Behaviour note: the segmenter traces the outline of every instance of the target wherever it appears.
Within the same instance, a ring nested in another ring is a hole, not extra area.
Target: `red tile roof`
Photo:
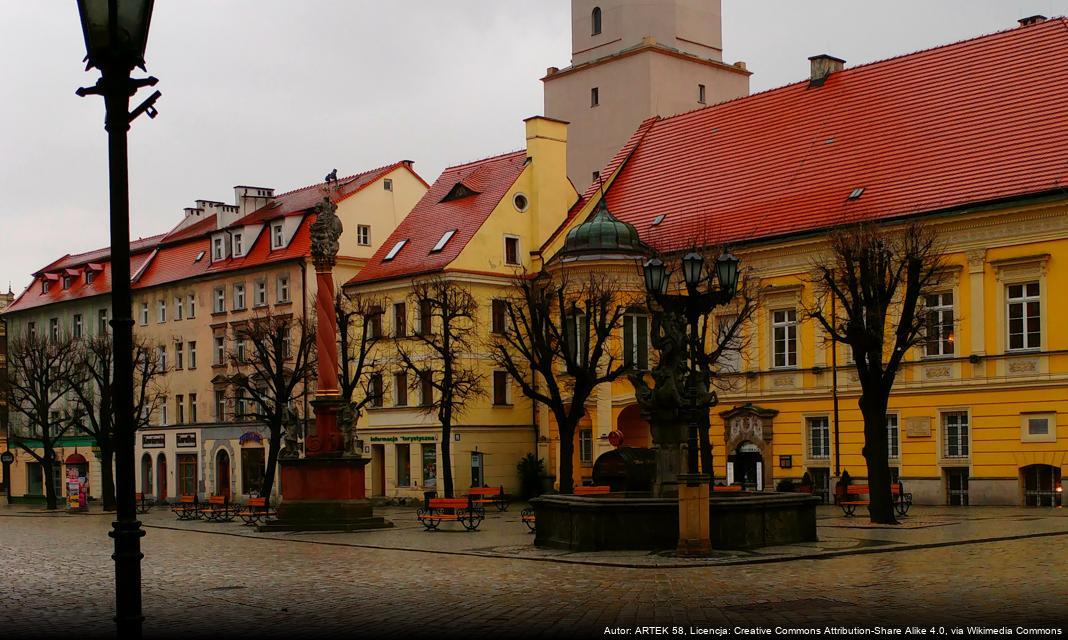
[[[133,288],[137,290],[206,275],[301,259],[309,255],[310,249],[309,227],[316,217],[309,213],[302,221],[289,244],[281,249],[271,250],[269,234],[260,232],[244,256],[212,263],[210,257],[210,237],[216,230],[216,215],[211,215],[186,227],[131,243]],[[95,251],[61,258],[34,274],[36,280],[4,312],[13,312],[48,304],[109,293],[111,289],[110,247]],[[232,226],[256,224],[281,216],[304,214],[321,200],[320,183],[274,196],[272,204],[238,220]],[[421,182],[426,183],[413,169],[410,161],[402,161],[339,180],[341,191],[337,201],[346,199],[379,179],[399,169],[405,169]],[[100,263],[104,270],[96,276],[93,284],[86,286],[81,278],[67,290],[63,290],[60,281],[50,283],[48,294],[41,294],[40,277],[90,263]],[[202,251],[204,256],[199,260],[195,259]]]
[[[608,207],[618,218],[634,224],[645,241],[668,250],[695,242],[734,243],[811,231],[852,221],[903,216],[1063,189],[1068,178],[1068,63],[1068,21],[1057,19],[1035,24],[833,73],[820,88],[806,81],[677,116],[646,121],[612,163],[626,162],[607,190]],[[662,224],[651,228],[653,218],[665,214]],[[865,189],[858,199],[847,198],[857,188]],[[612,164],[601,175],[611,176]]]
[[[402,277],[442,270],[455,259],[500,202],[526,166],[526,151],[518,151],[446,169],[412,211],[382,245],[364,268],[349,282],[353,284]],[[478,193],[446,202],[440,201],[460,182]],[[432,249],[450,229],[457,231],[440,252],[430,253]],[[400,240],[408,241],[392,261],[383,259]]]
[[[280,217],[301,214],[315,207],[323,199],[322,182],[306,187],[275,195],[270,204],[236,221],[233,226],[259,224]],[[379,179],[400,168],[405,168],[425,185],[425,181],[412,169],[410,161],[400,161],[393,164],[339,179],[338,184],[339,189],[333,201],[337,204],[357,193]]]

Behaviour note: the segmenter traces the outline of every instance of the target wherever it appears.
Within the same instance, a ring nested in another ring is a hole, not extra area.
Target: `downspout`
[[[299,262],[301,273],[302,297],[302,310],[304,321],[308,322],[307,293],[306,260],[302,258]],[[306,440],[307,434],[307,427],[309,412],[309,404],[307,388],[308,386],[308,376],[307,367],[305,367],[304,380],[305,391],[303,395],[303,414],[304,416],[302,432]]]
[[[833,412],[835,459],[835,477],[841,477],[840,462],[839,429],[839,411],[837,357],[837,350],[836,333],[832,332],[831,338],[832,352],[832,392]],[[836,303],[835,298],[832,294],[831,299],[831,323],[832,327],[836,327]]]

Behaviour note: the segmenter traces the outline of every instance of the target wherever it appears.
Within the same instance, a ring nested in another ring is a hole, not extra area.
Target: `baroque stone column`
[[[260,527],[260,531],[323,530],[353,530],[389,527],[393,524],[373,515],[373,509],[365,491],[365,467],[368,462],[357,450],[346,450],[345,443],[355,441],[354,437],[346,438],[338,424],[338,417],[347,400],[340,396],[338,380],[337,324],[334,306],[335,288],[332,272],[338,251],[342,225],[336,214],[337,207],[327,196],[316,208],[317,219],[311,226],[311,251],[316,271],[317,290],[316,297],[318,367],[316,394],[312,403],[315,413],[314,431],[305,437],[305,457],[281,459],[282,497],[278,520]],[[354,428],[350,420],[342,426],[352,437]]]

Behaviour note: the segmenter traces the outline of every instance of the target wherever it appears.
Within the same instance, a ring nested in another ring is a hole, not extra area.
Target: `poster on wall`
[[[165,447],[166,441],[166,434],[142,434],[142,448],[161,448]]]
[[[185,433],[176,433],[176,446],[180,448],[195,448],[197,445],[196,432],[187,432]]]

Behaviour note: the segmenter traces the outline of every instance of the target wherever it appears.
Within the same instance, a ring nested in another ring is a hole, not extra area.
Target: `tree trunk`
[[[715,477],[713,462],[713,449],[710,437],[710,420],[706,414],[703,419],[700,419],[698,423],[698,432],[700,459],[700,471],[710,476],[709,482],[714,485]]]
[[[574,468],[573,461],[575,432],[578,420],[567,419],[563,420],[558,419],[558,427],[560,438],[560,461],[559,494],[572,494],[574,489],[573,472]]]
[[[57,503],[57,495],[55,490],[54,475],[57,472],[55,460],[49,457],[50,452],[46,449],[45,454],[45,460],[42,466],[44,475],[46,502],[46,508],[50,510],[56,510],[58,506]]]
[[[260,496],[270,499],[274,484],[278,457],[282,438],[282,430],[280,425],[270,427],[270,436],[268,448],[268,456],[265,470],[264,481],[261,489]]]
[[[442,441],[441,445],[442,453],[441,473],[443,497],[452,498],[454,489],[453,484],[453,478],[451,460],[451,443],[452,439],[451,430],[451,420],[443,418],[441,422],[442,432]]]
[[[98,440],[98,444],[100,451],[101,477],[101,492],[103,511],[116,511],[116,498],[113,466],[114,456],[114,452],[110,443],[106,444]]]
[[[886,427],[886,417],[889,389],[880,389],[873,392],[864,391],[859,403],[864,419],[865,442],[863,452],[867,464],[868,474],[869,498],[870,502],[868,508],[871,522],[881,524],[898,524],[894,512],[888,457],[888,437]]]

